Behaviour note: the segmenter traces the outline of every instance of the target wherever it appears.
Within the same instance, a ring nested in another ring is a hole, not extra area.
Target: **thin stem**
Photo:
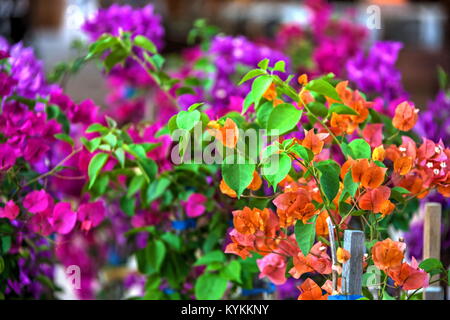
[[[79,149],[74,149],[71,153],[57,164],[54,168],[47,172],[31,180],[25,184],[20,187],[20,189],[21,189],[48,176],[55,174],[59,168],[61,166],[67,161],[73,157],[76,154],[82,150],[82,148],[77,148]]]

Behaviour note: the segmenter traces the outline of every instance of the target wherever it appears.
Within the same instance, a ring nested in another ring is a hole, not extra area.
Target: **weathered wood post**
[[[441,230],[441,216],[442,208],[440,203],[431,202],[425,204],[424,230],[423,247],[423,259],[433,258],[440,259]],[[427,288],[425,288],[423,298],[425,300],[443,300],[444,294],[442,287],[438,283],[434,283]],[[437,279],[436,277],[430,278],[430,282]]]
[[[352,296],[353,295],[362,295],[362,280],[363,266],[364,244],[364,232],[355,230],[346,230],[344,233],[344,249],[348,251],[351,255],[349,260],[343,264],[343,271],[342,288],[343,294]]]
[[[326,220],[328,228],[329,234],[330,247],[332,259],[332,294],[336,294],[337,292],[337,282],[338,274],[336,268],[338,264],[336,254],[335,240],[334,233],[335,229],[332,221],[330,217],[329,216]]]
[[[355,230],[346,230],[344,233],[344,249],[348,251],[351,255],[350,259],[343,264],[342,281],[342,295],[330,295],[327,300],[356,300],[362,297],[362,280],[363,266],[364,244],[364,232]]]

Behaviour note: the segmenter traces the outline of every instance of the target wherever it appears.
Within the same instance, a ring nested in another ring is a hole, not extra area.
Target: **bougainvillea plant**
[[[179,68],[170,68],[161,54],[163,28],[151,5],[141,9],[117,6],[101,11],[82,28],[89,36],[88,52],[69,65],[62,65],[51,77],[51,83],[63,78],[61,85],[48,83],[32,50],[19,45],[10,46],[0,39],[0,202],[0,291],[5,298],[54,298],[58,290],[54,282],[54,264],[81,268],[80,288],[76,290],[78,298],[113,297],[98,273],[108,265],[123,265],[135,258],[138,272],[130,273],[122,285],[128,287],[138,284],[141,290],[134,299],[198,299],[243,298],[273,292],[276,285],[290,297],[293,290],[301,300],[322,299],[341,292],[342,266],[351,256],[343,247],[344,230],[363,230],[366,236],[363,281],[365,298],[419,299],[419,291],[430,283],[430,276],[439,276],[441,281],[448,281],[441,262],[431,259],[419,263],[413,258],[406,260],[407,247],[402,239],[390,240],[388,227],[405,230],[421,199],[435,195],[450,196],[449,151],[437,134],[427,138],[424,130],[414,130],[420,114],[402,88],[395,64],[400,45],[393,43],[378,43],[366,54],[363,48],[364,30],[355,25],[331,18],[331,7],[322,1],[307,1],[312,13],[311,30],[294,25],[282,26],[276,40],[257,43],[243,37],[224,36],[203,21],[196,22],[191,38],[200,38],[202,44],[184,51]],[[89,99],[76,104],[63,90],[67,75],[93,59],[99,62],[108,85],[107,108],[102,110]],[[331,260],[329,222],[333,224],[337,262]],[[370,81],[361,75],[370,74],[380,81]],[[293,70],[308,73],[292,75]]]

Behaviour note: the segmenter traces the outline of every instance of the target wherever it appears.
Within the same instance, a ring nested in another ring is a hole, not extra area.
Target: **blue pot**
[[[361,295],[329,295],[328,298],[328,300],[357,300],[364,297]]]

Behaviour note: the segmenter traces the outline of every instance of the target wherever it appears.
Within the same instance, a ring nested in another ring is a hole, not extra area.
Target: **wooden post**
[[[440,203],[425,203],[424,231],[423,246],[423,259],[433,258],[440,259],[441,230],[441,216],[442,208]],[[443,300],[444,293],[442,288],[438,283],[434,283],[424,290],[423,300]],[[436,280],[436,276],[429,280],[431,281]]]
[[[363,266],[364,244],[364,234],[362,231],[350,230],[346,230],[344,233],[344,249],[348,251],[351,256],[349,260],[343,264],[342,289],[344,295],[362,295],[362,280]]]
[[[338,264],[336,256],[336,251],[335,242],[334,231],[335,229],[332,221],[330,217],[329,216],[326,220],[328,227],[329,235],[330,247],[332,258],[332,293],[333,295],[337,293],[337,282],[338,274],[336,268]]]

